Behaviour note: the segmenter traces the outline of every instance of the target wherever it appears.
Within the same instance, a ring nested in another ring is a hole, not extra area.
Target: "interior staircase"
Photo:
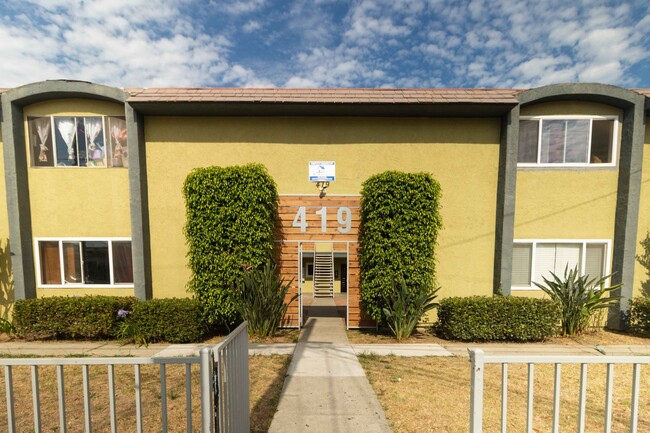
[[[314,288],[313,292],[315,297],[334,297],[334,262],[333,251],[316,251],[314,257],[314,269],[313,280]]]

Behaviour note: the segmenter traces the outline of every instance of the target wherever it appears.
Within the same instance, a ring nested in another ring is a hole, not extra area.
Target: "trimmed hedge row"
[[[134,306],[132,318],[136,323],[140,331],[148,342],[165,341],[171,343],[187,343],[199,341],[205,336],[206,328],[204,323],[202,310],[198,302],[194,299],[185,299],[170,298],[166,299],[155,299],[139,302]]]
[[[646,334],[650,334],[650,297],[634,298],[631,302],[629,317],[630,323],[630,327],[633,331]]]
[[[205,335],[205,327],[202,317],[202,311],[198,302],[193,299],[159,299],[140,301],[133,297],[86,296],[82,297],[51,297],[16,301],[13,318],[17,336],[28,339],[79,339],[92,340],[116,338],[120,324],[124,319],[118,317],[118,310],[130,311],[129,320],[134,320],[147,342],[164,341],[172,343],[184,343],[198,341]]]
[[[488,297],[475,296],[471,297],[455,297],[447,298],[441,301],[438,310],[438,322],[436,326],[436,332],[441,338],[464,341],[513,341],[518,342],[541,341],[556,334],[561,316],[559,305],[548,299],[541,299],[510,297]]]
[[[15,301],[13,318],[16,334],[20,337],[30,339],[108,339],[114,337],[118,322],[117,312],[121,309],[131,310],[138,300],[133,297],[85,296],[83,297],[50,297],[34,299],[20,300]]]

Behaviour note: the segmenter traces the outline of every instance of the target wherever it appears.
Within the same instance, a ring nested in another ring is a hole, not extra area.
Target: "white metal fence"
[[[105,366],[106,372],[108,410],[94,416],[108,414],[111,433],[118,432],[118,416],[116,390],[116,367],[133,366],[133,377],[132,386],[134,393],[135,426],[130,427],[125,431],[143,432],[143,396],[142,367],[155,365],[159,366],[159,400],[162,433],[168,432],[168,378],[167,367],[174,365],[184,365],[185,405],[185,428],[188,433],[194,432],[192,402],[193,397],[192,372],[198,368],[200,377],[201,433],[249,433],[249,399],[247,323],[245,322],[219,344],[211,348],[201,349],[199,357],[167,358],[138,357],[72,358],[16,358],[0,359],[4,374],[7,432],[16,433],[16,415],[14,373],[16,368],[30,368],[31,403],[33,414],[33,432],[38,433],[55,430],[55,425],[43,426],[41,394],[42,387],[39,383],[39,373],[43,367],[54,368],[56,372],[56,390],[58,409],[58,432],[68,433],[66,389],[66,377],[70,386],[70,371],[79,373],[75,366],[80,367],[82,385],[84,432],[89,433],[93,432],[92,400],[99,398],[95,390],[91,391],[91,366]],[[21,406],[18,411],[24,415],[27,408]],[[68,385],[67,394],[71,393]]]
[[[577,429],[579,433],[584,433],[587,410],[587,393],[588,365],[593,364],[606,365],[604,419],[604,433],[611,433],[614,386],[614,365],[625,364],[632,366],[631,393],[629,401],[629,432],[638,433],[641,364],[650,364],[650,357],[632,356],[545,356],[507,355],[486,355],[481,349],[469,350],[471,368],[470,433],[483,433],[484,391],[484,374],[486,364],[501,364],[501,411],[500,432],[506,433],[508,414],[508,367],[512,364],[523,364],[527,366],[526,433],[534,433],[533,422],[535,366],[539,364],[550,364],[554,365],[552,423],[552,433],[560,432],[560,402],[562,365],[569,364],[580,365],[578,399]]]

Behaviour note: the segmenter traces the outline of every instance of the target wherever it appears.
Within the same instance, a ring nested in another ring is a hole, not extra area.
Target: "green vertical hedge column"
[[[209,323],[230,325],[237,321],[236,298],[233,288],[234,282],[242,276],[244,268],[261,266],[273,258],[273,248],[275,220],[277,214],[278,196],[276,184],[262,164],[251,164],[242,166],[196,168],[185,179],[183,190],[186,203],[187,222],[184,230],[189,248],[188,256],[192,277],[188,284],[189,291],[193,292],[204,308]]]
[[[360,255],[361,275],[361,297],[363,308],[368,315],[380,323],[385,322],[382,311],[384,295],[391,290],[393,280],[401,274],[404,278],[408,291],[432,293],[435,285],[435,249],[438,233],[442,226],[441,216],[439,212],[441,192],[440,184],[428,173],[408,173],[393,171],[388,171],[371,177],[362,184],[361,211]]]

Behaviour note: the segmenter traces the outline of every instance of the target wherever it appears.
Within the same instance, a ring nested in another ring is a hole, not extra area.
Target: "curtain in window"
[[[564,120],[544,120],[542,124],[542,139],[541,148],[540,163],[564,163],[565,141],[565,129],[566,125]]]
[[[68,161],[76,161],[75,142],[74,144],[75,137],[75,133],[76,127],[74,118],[55,118],[57,128],[61,137],[64,142],[67,149]],[[66,164],[69,165],[76,165],[76,163]],[[61,161],[61,157],[59,157],[59,161]]]
[[[97,141],[98,137],[102,130],[102,117],[87,117],[85,120],[85,131],[88,153],[88,161],[94,165],[104,165],[105,154],[103,145]]]
[[[544,277],[552,281],[551,272],[560,277],[564,274],[565,266],[571,269],[577,266],[579,271],[581,271],[581,254],[582,244],[564,244],[538,243],[536,249],[536,261],[533,281],[542,283]]]
[[[604,277],[605,246],[606,245],[600,244],[588,244],[586,250],[586,255],[585,274],[589,275],[589,279]]]
[[[113,263],[114,283],[133,283],[133,276],[132,255],[131,242],[127,241],[112,241],[113,259]]]
[[[81,254],[79,242],[63,242],[63,259],[64,277],[65,283],[72,284],[82,284],[81,261]]]
[[[41,280],[41,284],[61,284],[61,274],[59,252],[59,243],[56,241],[41,241],[38,243],[39,249]]]
[[[39,139],[39,144],[40,152],[38,158],[39,162],[48,162],[47,154],[48,148],[46,145],[50,132],[51,125],[50,118],[46,117],[35,119],[36,128]]]
[[[513,247],[512,286],[530,286],[531,284],[532,249],[532,244],[514,244]]]
[[[112,163],[112,167],[128,167],[127,150],[127,144],[126,123],[125,119],[114,117],[109,118],[110,126],[111,145]]]
[[[588,150],[590,127],[590,121],[585,119],[586,120],[570,120],[566,121],[565,157],[563,162],[570,163],[589,163],[587,154]]]
[[[525,120],[520,121],[519,132],[518,162],[523,163],[536,163],[537,159],[539,134],[539,120]]]

